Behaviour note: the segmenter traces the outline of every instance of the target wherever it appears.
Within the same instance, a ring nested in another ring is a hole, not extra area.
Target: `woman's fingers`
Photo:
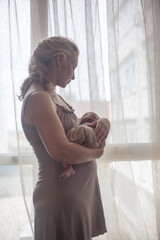
[[[81,119],[81,123],[88,122],[86,121],[91,122],[92,122],[98,119],[99,119],[99,117],[96,113],[92,112],[88,112],[84,114]]]
[[[103,126],[103,122],[102,124],[100,120],[97,120],[97,124],[95,129],[95,133],[98,138],[100,133],[101,135],[101,131],[102,133],[105,129],[104,124]]]
[[[82,124],[86,122],[92,122],[96,120],[97,119],[93,116],[86,116],[88,115],[84,116],[81,118],[81,124]]]
[[[109,131],[110,127],[110,123],[108,119],[104,118],[99,118],[98,115],[92,112],[87,112],[89,113],[84,114],[81,119],[81,124],[87,122],[91,122],[86,125],[93,128],[94,128],[95,133],[98,144],[99,143],[103,142],[107,138]]]
[[[105,126],[107,125],[106,124],[103,119],[99,119],[98,121],[97,119],[97,125],[95,129],[96,139],[97,137],[97,142],[99,143],[103,141],[107,138],[109,131],[110,125]]]
[[[81,118],[81,124],[85,123],[86,122],[91,121],[91,118],[87,116],[85,116]]]
[[[106,144],[105,145],[105,141],[101,141],[99,147],[100,148],[104,148]]]
[[[93,121],[95,122],[89,123],[86,125],[93,128],[95,128],[97,124],[97,121]]]
[[[96,140],[100,143],[105,141],[107,137],[109,132],[106,132],[102,134],[102,135]]]
[[[105,133],[102,127],[97,133],[96,135],[97,141],[98,143],[102,141],[102,140],[106,138],[107,134],[106,136],[106,131]]]
[[[100,118],[99,117],[96,113],[92,112],[88,112],[86,113],[81,117],[83,117],[87,116],[92,117],[96,119]]]

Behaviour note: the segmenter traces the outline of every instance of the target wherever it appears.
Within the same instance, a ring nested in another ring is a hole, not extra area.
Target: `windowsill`
[[[9,153],[11,154],[0,154],[0,165],[9,165],[9,164],[13,165],[17,165],[21,163],[25,164],[23,165],[33,164],[33,163],[35,160],[36,159],[34,154],[30,153],[26,154],[27,153],[21,153],[18,157],[18,154],[12,153],[14,154]]]
[[[103,161],[113,162],[118,161],[141,161],[152,160],[153,158],[153,151],[154,153],[154,160],[158,160],[160,159],[159,152],[159,147],[157,146],[156,145],[153,149],[153,145],[148,143],[144,144],[135,143],[133,144],[117,144],[107,145],[103,156],[101,159]],[[158,154],[155,154],[156,153]]]
[[[154,151],[154,160],[158,160],[160,159],[159,152],[159,146],[152,147],[154,146],[148,143],[143,144],[137,143],[133,143],[135,144],[107,144],[103,155],[101,159],[103,161],[113,162],[118,161],[135,161],[152,160],[153,158],[153,154],[152,154]],[[31,153],[21,153],[19,157],[16,153],[12,154],[0,154],[0,165],[9,165],[9,164],[13,165],[24,164],[22,165],[34,164],[36,160],[35,154]]]

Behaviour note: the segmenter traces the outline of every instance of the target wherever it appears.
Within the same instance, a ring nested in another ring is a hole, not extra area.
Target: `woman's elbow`
[[[66,144],[63,146],[58,147],[54,150],[50,151],[50,154],[53,158],[54,159],[58,162],[62,164],[64,163],[67,164],[71,164],[72,162],[72,155],[70,153],[70,148],[69,144],[71,144],[70,143]]]

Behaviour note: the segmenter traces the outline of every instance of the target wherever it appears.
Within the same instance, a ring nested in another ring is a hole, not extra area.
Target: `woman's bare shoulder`
[[[50,95],[47,91],[41,89],[37,89],[32,91],[31,91],[26,94],[29,95],[30,95],[28,101],[29,105],[37,105],[35,106],[50,102],[51,103],[54,105],[55,105]]]
[[[47,91],[41,90],[38,89],[27,93],[28,96],[29,94],[29,98],[27,101],[25,113],[25,117],[24,118],[28,123],[33,124],[34,122],[34,118],[39,118],[41,119],[43,114],[49,113],[48,114],[52,112],[56,113],[56,106],[52,99],[50,95]]]

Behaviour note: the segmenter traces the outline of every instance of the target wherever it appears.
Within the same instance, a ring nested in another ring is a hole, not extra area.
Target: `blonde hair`
[[[27,91],[29,87],[33,82],[42,85],[44,89],[45,90],[49,92],[53,90],[54,88],[53,84],[48,81],[48,67],[51,62],[57,55],[62,54],[63,54],[65,60],[71,60],[75,57],[79,55],[79,50],[76,44],[70,39],[63,37],[58,36],[54,37],[51,37],[39,42],[32,55],[29,65],[29,75],[24,81],[20,89],[21,91],[20,96],[18,96],[19,100],[23,100],[24,96]]]

